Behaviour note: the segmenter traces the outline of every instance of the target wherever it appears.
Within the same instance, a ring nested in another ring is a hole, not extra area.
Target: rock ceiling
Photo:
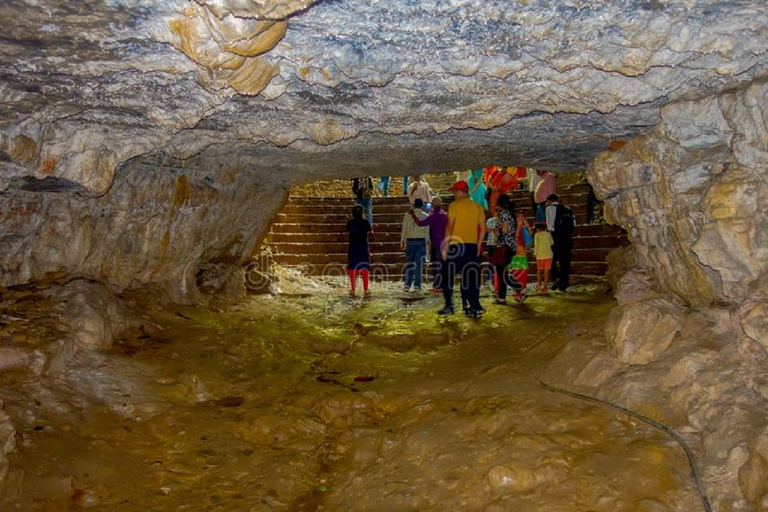
[[[446,171],[493,163],[520,164],[565,171],[580,170],[612,140],[629,138],[658,123],[661,107],[669,102],[711,94],[753,79],[766,71],[768,8],[764,1],[674,0],[569,1],[527,0],[326,0],[196,0],[77,0],[4,0],[0,6],[4,27],[0,42],[0,190],[39,180],[73,188],[88,196],[108,192],[117,168],[132,157],[194,159],[197,164],[246,166],[292,178],[405,173],[411,170]]]

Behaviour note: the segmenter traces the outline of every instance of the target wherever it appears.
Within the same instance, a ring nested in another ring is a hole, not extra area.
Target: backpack
[[[554,227],[554,232],[559,235],[572,236],[574,229],[574,217],[571,209],[561,204],[556,204],[556,213]]]

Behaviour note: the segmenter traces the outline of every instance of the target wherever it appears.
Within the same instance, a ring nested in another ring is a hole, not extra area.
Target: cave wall
[[[276,177],[225,163],[214,166],[197,166],[191,162],[133,160],[120,168],[112,186],[106,194],[96,198],[83,197],[62,182],[46,180],[21,182],[5,192],[0,208],[0,244],[4,249],[0,255],[0,287],[56,279],[88,279],[106,283],[116,291],[156,284],[175,302],[194,302],[199,296],[198,284],[211,283],[236,295],[242,277],[239,265],[248,259],[271,218],[285,199],[288,187]]]
[[[768,269],[768,235],[765,230],[768,196],[768,82],[761,78],[742,88],[700,100],[672,104],[662,109],[662,120],[652,133],[634,139],[617,152],[600,154],[586,173],[598,196],[606,202],[605,213],[607,219],[626,228],[631,240],[637,264],[653,276],[654,287],[659,291],[672,294],[693,305],[720,304],[737,304],[766,300]]]
[[[634,139],[617,151],[600,154],[586,173],[599,198],[605,200],[605,218],[626,228],[632,245],[612,257],[616,302],[604,330],[604,343],[570,345],[549,369],[551,379],[647,414],[684,433],[694,450],[715,510],[764,510],[768,505],[768,416],[768,264],[768,238],[766,228],[768,196],[768,81],[759,78],[748,85],[702,99],[671,104],[661,109],[662,120],[651,133]]]

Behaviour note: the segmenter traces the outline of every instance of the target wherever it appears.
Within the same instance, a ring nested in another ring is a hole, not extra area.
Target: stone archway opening
[[[345,225],[356,202],[352,179],[317,181],[295,186],[290,189],[286,203],[278,210],[263,241],[248,264],[247,286],[252,293],[265,292],[278,276],[303,275],[334,282],[343,288],[348,259],[348,235]],[[604,280],[608,271],[608,256],[614,249],[627,245],[626,233],[620,228],[606,224],[602,215],[602,202],[597,200],[583,173],[553,173],[561,203],[568,206],[573,213],[577,227],[573,236],[570,284],[578,286]],[[404,280],[407,257],[402,245],[402,227],[410,207],[407,184],[411,176],[379,176],[372,178],[372,219],[375,232],[370,235],[371,280],[381,283],[396,283]],[[489,166],[478,170],[479,176],[483,176],[480,195],[487,220],[497,215],[495,203],[500,192],[509,195],[516,212],[522,215],[532,230],[536,229],[534,189],[537,179],[536,170],[512,166]],[[429,186],[432,196],[440,196],[446,211],[454,196],[447,190],[456,180],[467,179],[468,170],[445,173],[421,174],[421,181]],[[492,276],[491,251],[486,238],[481,259],[484,281]],[[531,292],[537,287],[536,261],[532,242],[526,251],[529,261]],[[433,265],[424,265],[424,281],[433,281],[437,272]],[[287,283],[282,287],[276,284],[272,291],[295,288]],[[440,245],[430,236],[427,246]],[[436,256],[427,250],[427,260]],[[429,213],[428,203],[422,210]]]

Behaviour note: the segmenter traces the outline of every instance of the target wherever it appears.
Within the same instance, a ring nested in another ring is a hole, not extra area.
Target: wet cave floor
[[[238,306],[160,310],[146,301],[141,335],[123,338],[109,352],[80,352],[61,377],[36,381],[19,372],[0,372],[0,390],[19,434],[4,492],[1,510],[46,511],[80,509],[119,511],[158,510],[296,511],[691,511],[699,507],[686,460],[680,448],[665,434],[601,406],[545,390],[539,384],[546,366],[566,343],[602,343],[602,327],[614,301],[601,286],[560,295],[532,296],[522,304],[493,305],[486,289],[483,300],[487,312],[481,320],[436,315],[442,298],[380,288],[371,299],[349,299],[344,292],[252,297]],[[135,308],[142,306],[141,296],[132,298]]]

